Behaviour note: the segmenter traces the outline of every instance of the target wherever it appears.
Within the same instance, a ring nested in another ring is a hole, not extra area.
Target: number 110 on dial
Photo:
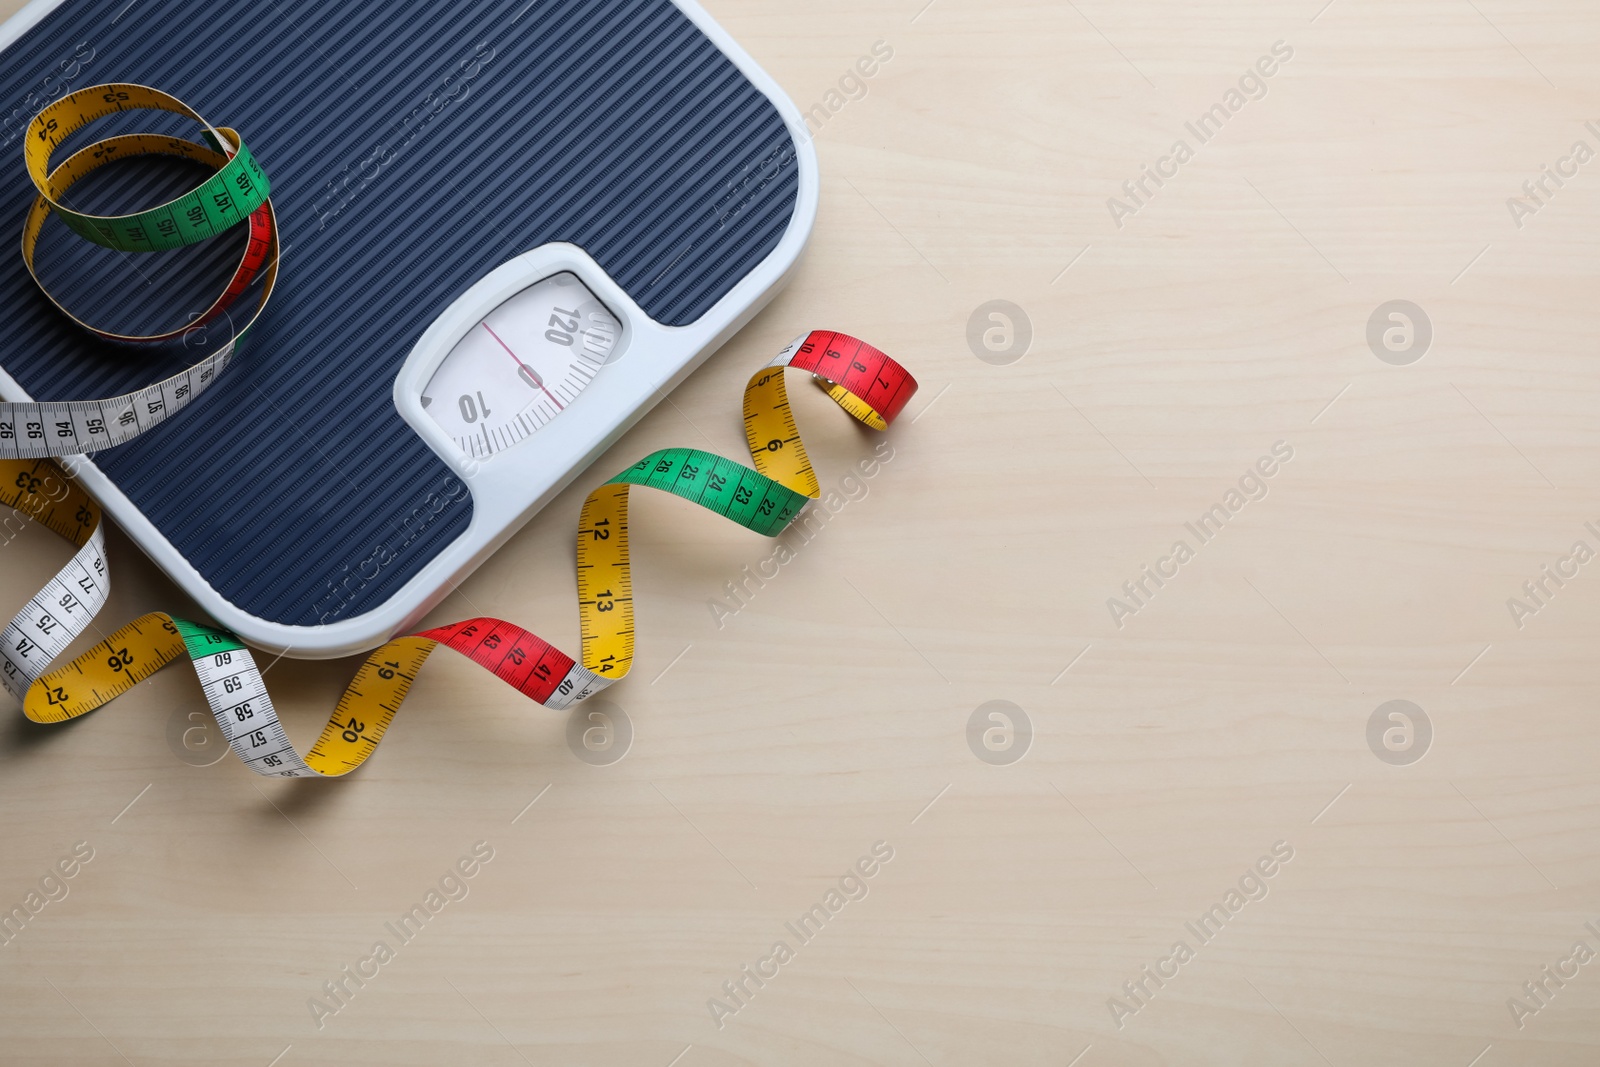
[[[622,324],[573,273],[561,273],[543,280],[511,297],[480,322],[450,351],[426,387],[420,401],[430,417],[470,456],[486,457],[512,447],[563,414],[617,349]]]

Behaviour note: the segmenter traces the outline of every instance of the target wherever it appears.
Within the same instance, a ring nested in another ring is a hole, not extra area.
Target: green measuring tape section
[[[71,230],[91,242],[120,251],[143,252],[174,249],[212,238],[243,222],[270,194],[270,181],[239,137],[227,138],[180,100],[149,87],[123,83],[93,87],[65,96],[36,115],[28,127],[25,158],[30,177],[51,208]],[[78,130],[112,113],[144,109],[161,110],[190,117],[204,128],[202,135],[215,151],[233,153],[226,163],[195,189],[159,207],[121,216],[89,216],[65,206],[59,199],[82,176],[109,161],[106,155],[183,154],[181,140],[142,134],[118,138],[82,149],[53,170],[49,166],[58,146]]]
[[[168,616],[176,628],[191,659],[199,659],[206,655],[240,650],[246,647],[231,633],[199,625],[176,617]]]
[[[706,508],[764,536],[775,536],[806,503],[808,497],[743,465],[712,453],[692,449],[674,448],[653,453],[613,479],[609,484],[638,484],[673,494]]]

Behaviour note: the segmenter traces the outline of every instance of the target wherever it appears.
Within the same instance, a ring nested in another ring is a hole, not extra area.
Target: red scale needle
[[[514,352],[485,321],[482,325],[499,344],[523,370],[527,371],[530,377],[539,384],[540,388],[556,407],[558,411],[564,410],[563,406],[544,385],[542,377],[521,361]]]

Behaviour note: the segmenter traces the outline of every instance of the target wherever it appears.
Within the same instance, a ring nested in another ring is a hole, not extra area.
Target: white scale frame
[[[367,651],[393,636],[414,630],[426,615],[665,396],[757,314],[787,282],[809,239],[817,213],[819,182],[815,150],[798,109],[774,80],[693,0],[671,0],[776,107],[794,142],[799,187],[793,215],[777,247],[695,323],[682,327],[665,326],[650,319],[582,248],[563,243],[549,244],[516,257],[487,274],[444,311],[417,342],[396,377],[393,400],[401,416],[468,486],[474,509],[470,527],[383,604],[359,616],[326,625],[293,627],[244,613],[209,585],[187,560],[88,457],[60,460],[131,538],[221,626],[268,653],[303,659],[330,659]],[[501,303],[537,282],[565,270],[575,274],[623,325],[617,351],[564,413],[520,443],[490,457],[471,460],[425,412],[419,398],[436,370],[459,341]],[[0,51],[9,46],[62,0],[34,0],[0,26]],[[0,397],[17,402],[33,399],[0,368]]]

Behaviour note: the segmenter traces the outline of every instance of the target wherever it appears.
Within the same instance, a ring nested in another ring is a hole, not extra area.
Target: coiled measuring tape
[[[191,107],[167,94],[145,86],[119,83],[85,88],[55,101],[32,118],[25,135],[25,163],[38,193],[24,225],[21,255],[40,289],[67,317],[103,340],[135,345],[168,343],[219,317],[261,277],[256,308],[225,344],[181,372],[131,394],[100,400],[0,404],[0,459],[35,458],[92,453],[129,441],[188,405],[216,380],[271,296],[279,265],[278,233],[270,198],[270,182],[234,129],[213,127]],[[245,249],[225,289],[189,322],[154,334],[127,334],[93,325],[66,307],[45,285],[35,269],[35,253],[45,222],[54,215],[78,236],[108,248],[128,252],[154,252],[198,244],[244,223],[250,227]],[[120,216],[96,216],[74,210],[65,203],[68,190],[89,174],[118,160],[148,155],[174,156],[212,167],[215,172],[191,192],[155,208]],[[84,147],[52,169],[50,165],[57,148],[77,131],[113,113],[156,109],[189,118],[201,126],[204,144],[165,135],[135,134],[107,138]]]
[[[106,599],[108,580],[98,507],[49,460],[0,462],[0,501],[80,546],[73,559],[0,634],[0,678],[35,722],[63,722],[101,706],[182,655],[190,658],[216,720],[236,755],[260,775],[337,778],[368,759],[383,737],[426,659],[441,644],[465,655],[529,698],[551,709],[564,709],[627,676],[633,659],[635,615],[632,596],[628,508],[632,486],[644,486],[682,497],[762,535],[777,536],[821,490],[798,431],[783,378],[786,369],[808,370],[846,412],[872,428],[885,431],[918,387],[913,377],[891,358],[864,342],[832,331],[814,331],[796,340],[747,381],[743,417],[754,469],[712,453],[680,447],[654,452],[590,493],[580,513],[576,555],[582,663],[515,624],[492,618],[474,618],[391,640],[369,656],[347,688],[319,738],[303,758],[289,742],[250,651],[230,633],[160,613],[142,616],[60,669],[48,667],[87,626]]]
[[[166,93],[119,83],[81,90],[42,110],[28,126],[27,164],[39,194],[25,227],[22,251],[31,273],[39,233],[52,213],[83,238],[123,251],[153,251],[197,243],[247,221],[251,236],[227,289],[192,323],[160,334],[132,336],[96,328],[52,301],[85,329],[109,341],[163,343],[220,314],[262,275],[260,300],[247,323],[223,349],[173,378],[127,396],[97,401],[0,405],[0,503],[56,532],[78,547],[73,558],[0,633],[0,681],[36,723],[62,722],[95,710],[181,656],[190,658],[215,718],[233,750],[253,771],[274,777],[338,777],[360,766],[378,746],[426,659],[441,644],[463,654],[539,704],[562,710],[627,676],[633,659],[634,631],[628,516],[629,493],[636,484],[680,496],[768,537],[779,534],[821,490],[792,415],[783,375],[790,368],[807,371],[847,413],[872,428],[885,431],[918,387],[911,375],[885,353],[848,335],[817,330],[800,337],[746,383],[743,418],[754,468],[699,450],[669,449],[653,453],[589,494],[581,511],[577,547],[577,579],[582,641],[581,664],[520,626],[492,618],[472,619],[394,639],[370,655],[344,693],[316,743],[302,758],[287,738],[250,651],[231,633],[157,612],[136,619],[60,669],[50,667],[91,624],[110,592],[99,506],[49,458],[92,452],[126,441],[175,413],[214,381],[270,295],[278,267],[277,231],[265,176],[233,129],[214,129],[197,113]],[[120,217],[85,216],[62,203],[71,185],[112,160],[150,154],[178,155],[216,168],[200,187],[164,206]],[[141,133],[110,138],[76,152],[52,171],[48,164],[58,144],[105,114],[139,108],[166,110],[200,123],[207,145]]]

